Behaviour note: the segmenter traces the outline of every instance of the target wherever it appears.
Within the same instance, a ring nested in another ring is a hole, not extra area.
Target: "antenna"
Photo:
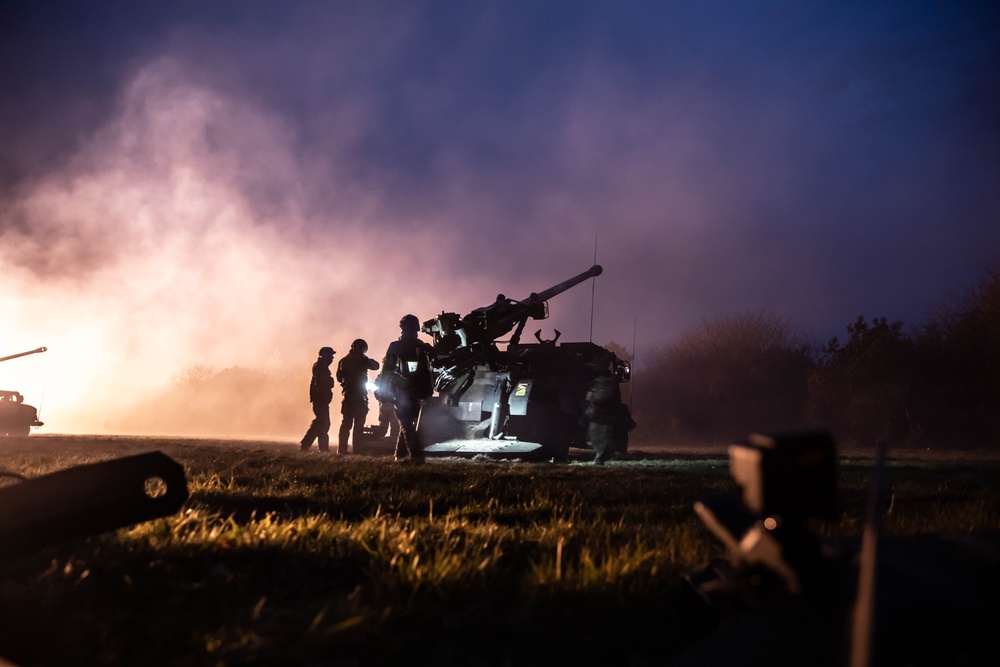
[[[596,280],[596,275],[592,280],[592,299],[591,308],[590,329],[589,342],[593,343],[593,330],[594,314],[595,302]],[[598,236],[596,232],[595,233],[594,260],[593,265],[597,266],[597,246]]]
[[[629,384],[629,413],[632,414],[632,409],[634,390],[634,385],[635,381],[634,377],[636,354],[636,341],[637,319],[638,318],[634,317],[633,330],[633,341],[632,350],[631,369],[632,373]]]
[[[36,413],[38,419],[40,419],[42,412],[42,408],[44,404],[45,395],[47,387],[47,373],[44,379],[42,391],[41,396],[38,407]]]

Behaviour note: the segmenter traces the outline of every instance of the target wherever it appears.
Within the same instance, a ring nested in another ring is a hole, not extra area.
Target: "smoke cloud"
[[[296,186],[301,166],[290,151],[288,130],[281,120],[219,93],[188,84],[176,63],[163,58],[142,69],[125,90],[119,114],[68,163],[5,204],[4,217],[17,223],[5,229],[1,257],[6,270],[4,350],[10,353],[47,345],[46,358],[27,358],[3,364],[4,385],[29,384],[21,391],[38,402],[33,376],[46,375],[44,420],[56,431],[93,431],[137,396],[135,392],[160,386],[190,365],[260,367],[287,364],[308,368],[320,345],[330,344],[344,353],[353,337],[368,337],[374,355],[394,336],[399,316],[410,310],[427,313],[433,294],[415,281],[430,246],[447,255],[447,244],[418,233],[408,235],[408,252],[392,252],[396,241],[370,229],[381,226],[362,215],[333,212],[320,223],[305,216]],[[259,208],[260,186],[280,194]]]

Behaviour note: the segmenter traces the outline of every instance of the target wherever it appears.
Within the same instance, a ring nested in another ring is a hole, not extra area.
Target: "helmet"
[[[325,346],[320,349],[318,353],[319,357],[327,357],[332,358],[336,352],[331,347]]]
[[[368,346],[367,342],[363,339],[360,338],[353,341],[351,345],[351,350],[357,350],[365,354],[368,350]]]
[[[409,330],[418,331],[420,324],[418,319],[415,315],[407,314],[400,321],[399,325],[401,330]]]

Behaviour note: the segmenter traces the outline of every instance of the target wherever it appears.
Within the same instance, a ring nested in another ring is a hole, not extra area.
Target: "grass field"
[[[31,477],[85,463],[159,449],[185,466],[191,498],[172,516],[60,545],[0,565],[0,655],[16,664],[217,665],[246,663],[359,665],[399,663],[477,665],[566,664],[663,664],[699,640],[701,630],[685,605],[681,576],[726,553],[692,513],[693,502],[711,493],[734,488],[724,453],[642,450],[604,467],[585,466],[586,454],[566,465],[480,460],[434,460],[418,467],[397,465],[387,458],[341,457],[298,451],[295,443],[38,435],[0,442],[0,467]],[[1000,530],[1000,457],[980,454],[895,456],[889,471],[891,505],[886,533]],[[857,536],[861,532],[872,463],[862,455],[844,456],[839,463],[840,517],[814,527],[824,536]]]

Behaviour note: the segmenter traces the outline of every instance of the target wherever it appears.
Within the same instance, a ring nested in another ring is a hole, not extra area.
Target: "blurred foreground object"
[[[23,395],[16,391],[0,390],[0,436],[28,436],[32,427],[42,426],[43,422],[39,421],[37,408],[23,403]],[[47,347],[41,347],[37,349],[6,356],[0,358],[0,363],[18,358],[47,351]]]
[[[711,634],[674,664],[801,665],[867,667],[871,665],[992,665],[995,637],[1000,628],[1000,533],[992,532],[881,536],[886,443],[878,443],[867,519],[863,539],[818,539],[810,528],[815,520],[836,518],[836,462],[834,442],[824,431],[769,436],[753,435],[729,448],[731,474],[741,493],[716,495],[695,504],[695,511],[711,531],[729,548],[729,558],[715,560],[702,570],[684,576],[692,613]]]
[[[778,436],[752,435],[743,443],[729,446],[731,476],[741,488],[741,497],[722,493],[695,504],[695,511],[705,524],[731,551],[730,567],[735,571],[748,573],[755,581],[764,577],[774,579],[774,584],[788,593],[797,594],[830,587],[832,574],[829,561],[822,555],[819,543],[806,528],[806,521],[815,518],[832,518],[836,511],[836,467],[835,446],[829,435],[822,431],[801,434]]]
[[[90,535],[170,515],[178,511],[189,496],[183,466],[159,451],[70,468],[0,488],[0,559],[12,558],[32,553],[52,544]]]

